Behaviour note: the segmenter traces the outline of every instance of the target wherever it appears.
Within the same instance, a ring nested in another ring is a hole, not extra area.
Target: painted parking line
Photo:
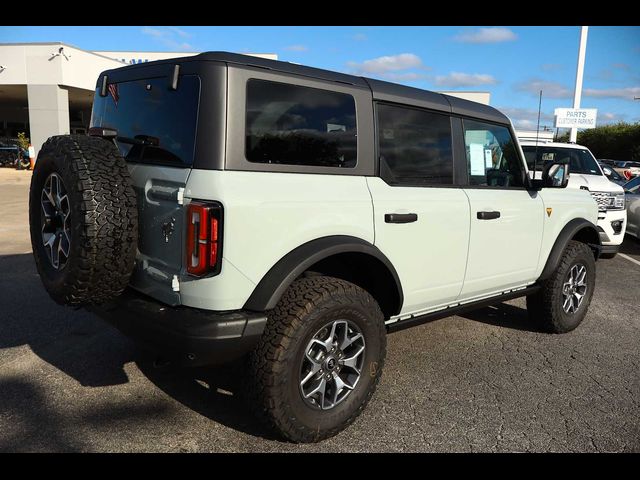
[[[635,264],[640,265],[640,261],[637,260],[631,257],[621,253],[620,253],[617,255],[628,260]]]

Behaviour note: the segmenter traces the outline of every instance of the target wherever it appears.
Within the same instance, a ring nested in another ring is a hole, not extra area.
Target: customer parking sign
[[[597,109],[582,109],[560,108],[555,108],[555,128],[575,128],[588,129],[595,128],[596,126]]]

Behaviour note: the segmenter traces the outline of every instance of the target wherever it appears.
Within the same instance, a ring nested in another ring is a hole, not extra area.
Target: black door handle
[[[385,223],[409,223],[417,221],[418,217],[415,213],[402,214],[396,213],[392,213],[390,214],[385,214]]]
[[[480,211],[482,212],[477,212],[477,219],[482,220],[488,220],[500,218],[500,212],[498,211]]]

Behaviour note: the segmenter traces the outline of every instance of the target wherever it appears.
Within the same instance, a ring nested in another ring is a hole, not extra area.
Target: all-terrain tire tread
[[[64,165],[68,170],[67,178],[74,179],[75,185],[66,185],[68,190],[75,189],[81,194],[71,209],[77,209],[76,224],[72,224],[74,259],[73,269],[64,273],[64,288],[49,292],[57,303],[76,306],[101,304],[120,295],[127,285],[134,266],[138,235],[138,214],[136,198],[126,163],[115,145],[101,138],[78,135],[63,135],[49,138],[41,148],[32,181],[32,190],[38,174],[38,163],[55,160],[56,166]],[[37,225],[38,219],[31,219],[32,242],[40,241]],[[39,272],[48,259],[34,254]],[[31,191],[30,202],[39,202],[39,191]],[[36,211],[30,206],[30,212]]]
[[[593,261],[593,254],[589,246],[582,242],[570,240],[562,256],[558,266],[549,278],[542,282],[540,291],[532,295],[527,296],[526,302],[529,315],[539,323],[543,330],[552,333],[565,333],[570,330],[560,321],[562,317],[561,307],[562,287],[565,275],[572,262],[577,256],[584,255]],[[591,295],[595,286],[591,286]],[[589,267],[594,269],[594,264]],[[584,300],[589,301],[590,297]]]
[[[386,333],[383,314],[377,302],[369,293],[357,286],[341,279],[325,276],[313,276],[295,280],[272,311],[258,346],[249,356],[250,381],[247,387],[249,405],[260,419],[289,440],[297,442],[316,442],[334,435],[352,423],[362,412],[371,398],[377,386],[383,366],[386,352]],[[290,365],[292,352],[286,349],[295,336],[303,334],[301,328],[306,316],[314,310],[331,308],[336,305],[325,301],[341,297],[359,305],[376,321],[382,343],[382,348],[377,373],[373,379],[365,399],[346,421],[330,429],[321,432],[307,428],[295,420],[284,406],[279,390],[284,388],[283,383]]]

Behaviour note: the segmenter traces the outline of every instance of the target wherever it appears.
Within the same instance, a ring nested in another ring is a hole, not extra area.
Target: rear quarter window
[[[357,165],[357,137],[355,99],[349,94],[314,88],[256,79],[252,79],[247,82],[246,132],[245,155],[249,162],[275,164],[352,168]]]

